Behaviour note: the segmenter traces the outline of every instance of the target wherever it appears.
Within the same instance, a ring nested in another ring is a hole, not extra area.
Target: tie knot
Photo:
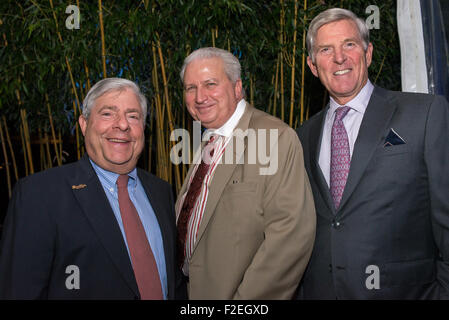
[[[343,106],[345,107],[340,107],[336,109],[336,120],[340,121],[341,120],[345,117],[351,108],[348,106]]]
[[[123,175],[119,175],[119,177],[117,179],[116,183],[118,188],[127,187],[129,176],[127,175],[121,174]]]
[[[209,138],[206,143],[206,145],[210,144],[214,142],[214,140],[216,140],[218,136],[217,134],[211,134]]]

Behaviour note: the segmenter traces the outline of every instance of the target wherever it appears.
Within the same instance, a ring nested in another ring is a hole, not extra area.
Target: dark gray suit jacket
[[[0,245],[0,299],[139,299],[140,297],[129,256],[118,224],[102,186],[86,155],[80,161],[34,174],[20,180],[15,187],[9,206]],[[156,215],[161,230],[166,262],[169,300],[177,297],[186,298],[185,287],[182,283],[180,273],[175,263],[176,231],[172,192],[169,184],[138,168],[138,175]],[[68,290],[66,286],[66,280],[72,272],[66,274],[66,268],[72,264],[79,268],[80,288]],[[85,183],[85,188],[71,188]]]
[[[443,97],[430,95],[394,92],[375,87],[364,116],[354,148],[349,175],[339,209],[335,210],[329,189],[318,163],[322,130],[327,108],[313,117],[297,130],[304,149],[305,163],[313,191],[317,215],[316,239],[311,259],[298,289],[298,298],[309,299],[430,299],[449,298],[449,105]],[[405,140],[405,144],[383,147],[391,127]],[[379,281],[374,287],[376,276]]]

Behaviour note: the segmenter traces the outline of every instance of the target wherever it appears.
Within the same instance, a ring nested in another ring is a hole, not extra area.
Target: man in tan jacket
[[[308,178],[304,168],[302,148],[295,131],[278,119],[252,107],[244,99],[239,61],[229,52],[215,48],[202,48],[195,51],[185,59],[181,73],[184,89],[185,100],[189,113],[207,129],[203,137],[202,147],[196,154],[178,197],[176,205],[178,236],[178,262],[188,280],[189,299],[290,299],[295,291],[310,257],[315,235],[316,219],[313,199]]]

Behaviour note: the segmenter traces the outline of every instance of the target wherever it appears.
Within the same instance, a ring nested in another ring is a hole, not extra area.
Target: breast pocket
[[[250,183],[234,181],[231,181],[231,183],[227,185],[224,191],[224,194],[230,193],[234,193],[245,192],[255,193],[257,189],[257,184],[252,182]]]
[[[402,145],[383,146],[377,149],[376,156],[377,157],[390,156],[407,153],[410,151],[408,145],[406,144],[400,144]]]
[[[376,149],[370,165],[368,168],[367,173],[372,174],[377,183],[376,182],[377,187],[386,191],[390,191],[399,186],[410,185],[408,184],[413,183],[416,177],[415,173],[416,167],[413,163],[413,154],[409,145],[400,145],[385,147],[381,146]]]

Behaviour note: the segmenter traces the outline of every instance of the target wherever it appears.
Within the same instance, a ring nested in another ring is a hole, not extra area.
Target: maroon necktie
[[[133,269],[140,294],[142,300],[163,300],[162,289],[156,262],[137,211],[130,199],[128,192],[128,175],[120,175],[117,180],[117,185],[119,206],[128,246],[131,257]]]
[[[334,201],[335,207],[338,210],[340,203],[346,183],[350,167],[350,152],[348,136],[342,120],[346,116],[350,109],[350,107],[346,106],[337,108],[335,117],[331,133],[331,155],[330,178],[330,189],[332,197]]]
[[[200,193],[203,181],[209,169],[214,152],[213,145],[209,145],[215,140],[215,136],[211,136],[204,148],[202,157],[201,158],[201,162],[197,169],[189,187],[187,194],[184,200],[180,214],[178,218],[177,226],[178,238],[177,245],[178,264],[181,269],[185,258],[185,245],[189,220],[196,202]],[[204,154],[209,151],[210,157]]]

